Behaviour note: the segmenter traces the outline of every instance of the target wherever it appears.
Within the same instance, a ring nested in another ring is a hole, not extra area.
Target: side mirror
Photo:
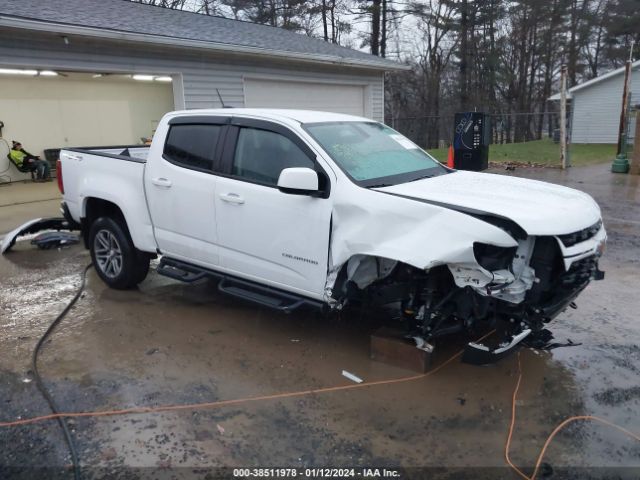
[[[284,193],[303,195],[310,195],[317,194],[319,190],[318,173],[310,168],[303,168],[298,167],[283,169],[280,174],[277,185],[280,191]]]

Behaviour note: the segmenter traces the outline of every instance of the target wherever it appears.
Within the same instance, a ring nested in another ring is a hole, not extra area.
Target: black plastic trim
[[[220,125],[228,125],[231,121],[232,116],[222,116],[200,115],[195,116],[181,116],[175,117],[169,120],[168,124],[171,125],[207,124]]]
[[[157,269],[157,273],[171,278],[189,283],[208,277],[220,280],[218,287],[219,291],[246,300],[280,311],[287,313],[306,305],[316,308],[323,308],[324,302],[309,298],[250,280],[244,279],[225,273],[191,264],[183,261],[163,256]],[[287,305],[280,305],[276,302],[290,301]],[[180,270],[186,273],[181,275]]]
[[[80,148],[63,148],[62,151],[69,151],[84,154],[88,154],[120,160],[144,164],[145,164],[147,160],[128,156],[119,155],[101,152]],[[91,147],[97,150],[97,149],[102,148],[106,149],[121,148],[119,147]],[[126,147],[122,148],[140,148],[145,146],[139,146]]]
[[[231,124],[240,127],[247,127],[270,131],[282,135],[292,141],[297,146],[316,164],[316,155],[306,142],[303,141],[297,134],[287,127],[282,125],[265,120],[261,120],[249,118],[237,117],[233,117]]]
[[[111,149],[121,149],[123,150],[129,148],[150,148],[150,145],[140,144],[130,144],[128,145],[117,145],[95,146],[90,146],[72,147],[66,148],[68,147],[61,147],[61,150],[71,150],[75,149],[88,150]]]
[[[81,230],[81,224],[75,221],[71,215],[71,214],[67,205],[66,202],[62,201],[61,203],[61,207],[64,219],[66,220],[69,225],[69,229],[72,230]]]

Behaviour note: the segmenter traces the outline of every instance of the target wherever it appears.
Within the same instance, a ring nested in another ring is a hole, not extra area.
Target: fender
[[[82,187],[81,196],[82,200],[80,216],[84,219],[87,215],[87,208],[88,200],[92,198],[103,200],[112,203],[118,207],[124,216],[130,234],[136,248],[143,251],[154,252],[156,248],[151,222],[146,206],[146,200],[142,185],[136,186],[132,183],[122,181],[123,178],[109,172],[100,172],[105,174],[98,178],[95,174],[87,176]],[[108,191],[104,190],[104,185],[110,185],[114,187]]]
[[[334,206],[329,273],[326,288],[332,288],[339,270],[353,255],[373,256],[402,262],[420,269],[427,269],[446,264],[477,264],[473,251],[473,242],[481,242],[507,248],[517,246],[518,242],[503,229],[471,215],[430,203],[415,201],[395,195],[382,195],[378,191],[359,188],[352,192],[357,198],[351,197],[349,202],[336,202]]]

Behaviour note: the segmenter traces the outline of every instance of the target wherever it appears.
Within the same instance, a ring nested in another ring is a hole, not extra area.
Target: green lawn
[[[548,139],[520,143],[490,145],[489,160],[495,162],[507,162],[530,163],[552,165],[560,165],[559,145]],[[571,165],[576,166],[610,162],[615,158],[616,145],[604,144],[575,144],[569,146]],[[446,162],[448,149],[433,149],[426,151],[442,162]]]

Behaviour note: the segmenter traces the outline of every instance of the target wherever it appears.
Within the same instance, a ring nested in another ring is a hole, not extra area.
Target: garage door
[[[74,146],[138,144],[142,137],[150,137],[164,113],[173,109],[173,95],[172,84],[155,81],[137,81],[126,75],[104,75],[60,72],[59,76],[51,77],[12,75],[0,75],[0,119],[6,124],[2,136],[8,140],[19,140],[29,152],[40,155],[44,149]],[[3,161],[7,158],[0,158],[0,170],[4,170]]]
[[[259,108],[284,108],[305,109],[343,113],[361,116],[365,116],[365,87],[358,85],[350,85],[300,82],[280,81],[257,79],[244,79],[245,106]]]

